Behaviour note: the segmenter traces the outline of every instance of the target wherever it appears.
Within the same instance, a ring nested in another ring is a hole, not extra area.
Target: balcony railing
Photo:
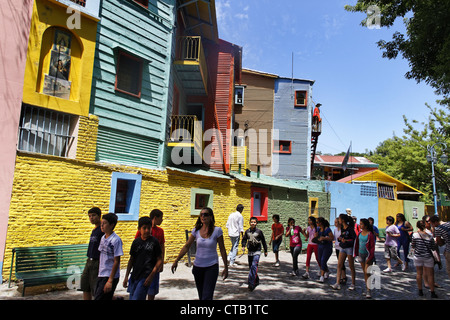
[[[203,151],[202,122],[197,120],[197,117],[194,115],[175,115],[171,117],[171,121],[170,138],[168,145],[174,147],[193,147],[198,154],[201,155]]]
[[[180,65],[190,66],[194,66],[198,65],[198,68],[201,75],[201,79],[203,83],[203,90],[206,90],[207,86],[208,76],[206,60],[202,43],[201,37],[197,36],[187,36],[183,37],[178,37],[177,42],[175,64]],[[191,79],[187,79],[188,81]]]

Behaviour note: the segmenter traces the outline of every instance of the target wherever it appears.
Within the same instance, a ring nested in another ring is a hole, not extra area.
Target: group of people
[[[306,279],[310,278],[311,259],[313,252],[320,270],[318,282],[322,282],[330,276],[328,261],[333,252],[333,243],[338,260],[335,283],[331,287],[335,290],[340,290],[342,285],[347,283],[345,262],[347,259],[351,274],[351,283],[347,289],[355,290],[355,257],[361,265],[366,285],[366,298],[372,297],[368,283],[369,267],[376,262],[375,255],[375,245],[379,235],[373,218],[361,219],[358,225],[348,209],[346,214],[341,214],[336,218],[333,231],[328,221],[322,217],[316,218],[311,215],[308,219],[308,226],[304,229],[295,224],[295,219],[289,218],[286,230],[281,223],[279,214],[273,216],[272,232],[269,243],[275,256],[275,266],[281,266],[278,255],[283,236],[288,237],[293,268],[292,275],[299,275],[298,257],[302,249],[301,233],[308,242],[306,252],[306,270],[302,277]],[[222,228],[216,226],[213,210],[209,208],[203,208],[189,237],[171,266],[171,272],[175,272],[179,262],[195,242],[196,253],[192,271],[200,300],[212,300],[219,273],[219,261],[218,246],[223,263],[222,276],[224,280],[228,277],[228,266],[234,266],[239,246],[240,238],[243,252],[247,251],[249,269],[248,288],[252,292],[259,283],[258,266],[261,254],[268,255],[268,250],[264,234],[257,226],[259,220],[255,217],[250,218],[250,227],[244,231],[243,207],[240,203],[234,213],[230,214],[226,226],[231,243],[230,253],[226,253]],[[386,218],[386,240],[384,244],[384,256],[388,266],[383,272],[387,273],[392,272],[391,258],[398,263],[393,267],[401,265],[403,271],[409,266],[409,247],[412,246],[414,263],[417,271],[417,283],[419,295],[423,295],[423,283],[430,288],[432,298],[436,298],[434,275],[434,266],[440,262],[438,248],[446,243],[444,255],[447,263],[447,272],[450,276],[450,222],[442,223],[438,216],[425,216],[417,224],[417,232],[412,233],[413,228],[400,212],[395,219],[390,216]],[[81,279],[81,288],[85,300],[93,298],[97,300],[112,299],[120,278],[120,258],[123,254],[122,241],[114,231],[117,221],[117,216],[111,212],[102,216],[100,208],[94,207],[88,211],[90,222],[95,225],[91,235],[87,254],[88,258]],[[157,209],[153,209],[149,217],[141,217],[138,222],[138,230],[132,244],[123,284],[129,293],[129,300],[153,300],[159,291],[159,274],[163,271],[164,257],[164,232],[160,225],[163,219],[163,213]],[[399,255],[402,247],[404,255],[404,262]]]

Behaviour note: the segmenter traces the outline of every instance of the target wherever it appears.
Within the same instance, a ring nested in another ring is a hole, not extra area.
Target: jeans
[[[257,273],[258,269],[259,259],[260,261],[260,255],[256,255],[250,256],[249,254],[248,258],[249,268],[250,269],[248,279],[248,285],[254,287],[258,285],[259,283],[259,278]]]
[[[192,271],[195,281],[199,297],[199,300],[213,300],[214,291],[216,283],[218,278],[219,272],[219,266],[220,265],[216,264],[209,267],[196,267],[194,264]]]
[[[234,263],[236,256],[238,252],[239,241],[240,237],[238,236],[236,237],[230,237],[230,238],[232,245],[230,251],[228,255],[228,260],[231,262],[229,263]]]
[[[290,247],[290,251],[293,258],[293,271],[295,271],[295,273],[298,269],[298,256],[301,252],[302,248],[301,246],[298,246],[294,247]]]
[[[322,270],[326,272],[330,272],[329,271],[327,263],[329,259],[332,254],[333,248],[331,243],[329,244],[324,244],[326,245],[319,244],[318,247],[318,252],[321,269]]]

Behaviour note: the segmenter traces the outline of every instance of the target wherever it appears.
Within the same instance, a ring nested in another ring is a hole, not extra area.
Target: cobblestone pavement
[[[348,290],[350,279],[348,264],[346,262],[347,270],[348,284],[343,286],[341,290],[334,290],[329,286],[335,283],[337,260],[334,253],[330,259],[329,264],[331,272],[330,278],[321,283],[317,281],[317,264],[313,256],[311,263],[311,278],[306,280],[299,276],[292,276],[292,259],[289,251],[280,251],[281,266],[274,267],[274,255],[270,251],[267,257],[261,256],[258,273],[260,278],[260,284],[253,292],[249,292],[246,284],[248,273],[247,255],[237,258],[237,265],[229,268],[229,276],[225,281],[219,276],[214,296],[215,300],[238,300],[243,301],[262,300],[365,300],[365,289],[362,269],[359,263],[355,263],[356,269],[356,290],[352,291]],[[416,271],[412,261],[408,270],[404,271],[397,267],[391,274],[381,273],[381,288],[372,291],[372,300],[431,300],[429,290],[425,289],[423,297],[419,297],[416,282]],[[166,264],[161,275],[160,286],[160,292],[157,296],[156,300],[197,300],[198,297],[190,267],[180,261],[177,272],[173,275],[170,269],[171,263]],[[7,282],[0,286],[0,300],[82,300],[82,293],[76,290],[62,289],[54,290],[47,292],[28,287],[26,297],[21,297],[18,286],[14,285],[9,289]],[[442,269],[435,268],[435,282],[441,287],[436,289],[439,300],[450,300],[450,280],[445,270],[445,264]],[[377,243],[376,250],[376,259],[381,270],[386,269],[386,263],[383,257],[383,243]],[[115,296],[123,297],[126,301],[129,297],[120,280]],[[306,254],[300,254],[299,259],[299,271],[302,275],[305,269]],[[125,275],[125,270],[121,270],[121,275]],[[122,261],[122,265],[126,265],[126,262]]]

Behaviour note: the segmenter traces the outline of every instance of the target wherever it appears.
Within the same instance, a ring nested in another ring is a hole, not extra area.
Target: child
[[[162,263],[163,264],[161,248],[157,239],[151,235],[152,229],[152,219],[149,217],[141,217],[138,222],[138,229],[140,232],[140,236],[133,241],[130,251],[130,257],[123,282],[124,289],[128,286],[128,279],[131,269],[133,270],[130,279],[128,292],[130,293],[130,300],[145,300],[147,295],[149,300],[153,300],[155,295],[154,287],[152,287],[154,278],[160,272]]]
[[[121,238],[113,231],[117,223],[118,217],[113,213],[104,214],[101,221],[101,230],[105,233],[101,239],[99,247],[100,254],[98,279],[95,294],[95,300],[112,300],[116,287],[119,281],[120,273],[120,257],[123,255],[122,242]]]
[[[267,247],[265,239],[263,233],[260,229],[256,228],[258,221],[256,217],[252,217],[250,220],[250,228],[245,232],[243,238],[242,243],[243,251],[247,245],[248,251],[249,272],[248,281],[248,290],[253,291],[258,284],[259,286],[259,278],[257,273],[258,269],[258,265],[261,253],[261,243],[264,250],[265,257],[267,257]]]
[[[298,275],[298,256],[301,252],[302,246],[302,241],[300,235],[301,232],[302,234],[302,228],[299,226],[295,226],[295,219],[293,218],[289,218],[288,221],[288,227],[286,228],[286,232],[285,236],[290,238],[290,251],[293,258],[293,270],[291,274],[294,276]]]
[[[279,248],[282,241],[282,237],[284,229],[283,225],[279,222],[280,217],[278,214],[274,214],[276,215],[273,215],[273,219],[274,223],[273,223],[271,228],[272,230],[271,241],[270,239],[269,245],[273,244],[272,245],[273,253],[274,251],[276,261],[274,265],[275,267],[279,267],[280,266],[279,255]]]
[[[360,219],[360,232],[357,236],[355,243],[355,248],[354,253],[355,257],[357,256],[363,270],[366,287],[366,298],[371,298],[371,294],[370,289],[367,282],[369,278],[369,275],[367,271],[369,267],[373,264],[375,252],[375,236],[373,232],[373,228],[368,219],[362,218],[364,219]]]
[[[159,293],[160,274],[163,270],[165,254],[165,243],[164,230],[158,226],[163,222],[163,212],[158,209],[153,209],[150,214],[150,218],[152,223],[151,235],[156,238],[159,242],[161,248],[162,254],[162,260],[163,262],[159,271],[154,277],[151,286],[153,288],[153,292],[149,292],[149,300],[154,300],[155,296]],[[135,238],[141,237],[140,229],[138,230]]]
[[[95,227],[91,233],[87,254],[88,259],[87,259],[85,267],[82,274],[80,283],[83,294],[83,300],[91,300],[94,295],[98,276],[99,268],[99,261],[100,253],[98,249],[101,239],[104,233],[101,229],[100,225],[101,221],[101,209],[97,207],[92,207],[88,212],[88,216],[90,221]]]
[[[388,216],[386,219],[387,226],[385,231],[386,235],[386,240],[384,246],[385,250],[384,254],[388,267],[382,272],[392,272],[391,263],[391,259],[397,260],[399,264],[403,266],[403,261],[398,257],[397,250],[397,238],[400,237],[400,232],[394,224],[395,220],[392,216]]]
[[[308,219],[308,226],[305,231],[303,231],[304,236],[308,239],[307,251],[306,264],[306,272],[301,276],[305,279],[309,279],[310,275],[309,274],[311,257],[313,252],[320,270],[320,263],[318,259],[318,245],[311,240],[315,238],[317,230],[317,228],[316,218],[311,215]]]

